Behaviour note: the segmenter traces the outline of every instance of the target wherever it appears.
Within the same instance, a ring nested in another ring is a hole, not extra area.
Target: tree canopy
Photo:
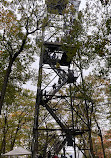
[[[67,53],[68,59],[71,63],[74,71],[77,70],[79,75],[77,79],[77,83],[70,86],[63,87],[57,94],[67,96],[70,98],[61,101],[58,99],[54,102],[53,98],[46,107],[40,105],[40,110],[39,119],[41,131],[39,131],[39,152],[45,157],[48,150],[50,150],[58,152],[60,150],[55,146],[62,143],[65,144],[67,140],[62,140],[55,131],[51,132],[42,130],[45,129],[58,127],[58,122],[65,127],[66,123],[68,128],[71,126],[83,129],[89,131],[82,135],[77,136],[77,144],[78,149],[90,149],[87,151],[84,150],[83,155],[86,157],[90,156],[95,157],[103,154],[104,158],[108,156],[109,150],[111,147],[109,143],[111,123],[111,65],[111,10],[110,1],[102,1],[98,0],[92,1],[91,0],[86,2],[86,8],[77,14],[72,4],[66,7],[67,1],[61,1],[63,4],[62,12],[56,8],[58,5],[59,1],[53,3],[54,8],[51,8],[53,1],[47,2],[47,5],[46,5],[38,0],[24,0],[12,1],[4,0],[0,2],[1,6],[0,36],[0,92],[0,113],[3,117],[0,121],[1,130],[0,133],[0,154],[10,150],[15,146],[19,145],[23,145],[31,149],[32,134],[34,129],[33,119],[34,121],[34,111],[36,107],[34,102],[35,94],[29,90],[23,89],[23,84],[31,80],[37,83],[37,75],[42,77],[42,81],[45,86],[51,82],[50,75],[43,71],[43,78],[41,75],[42,71],[40,70],[38,75],[32,68],[32,63],[36,61],[36,56],[41,56],[41,52],[45,49],[43,43],[45,38],[50,39],[48,34],[44,34],[45,30],[50,32],[50,36],[61,42],[62,48]],[[61,25],[63,24],[55,20],[59,17],[65,22],[64,31],[64,36],[60,35],[61,31]],[[52,27],[56,26],[55,31],[57,33],[53,33]],[[60,69],[60,63],[57,63],[56,68]],[[47,6],[51,9],[47,12]],[[68,104],[71,100],[73,104]],[[59,35],[61,39],[57,39]],[[105,129],[107,125],[108,131]],[[43,66],[42,63],[40,68]]]

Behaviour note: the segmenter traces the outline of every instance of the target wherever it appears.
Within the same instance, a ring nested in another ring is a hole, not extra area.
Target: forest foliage
[[[29,90],[23,89],[23,84],[30,80],[34,80],[38,76],[31,67],[32,63],[36,60],[35,56],[39,55],[42,43],[41,39],[36,40],[36,33],[38,29],[44,29],[44,26],[49,26],[48,16],[44,18],[46,11],[43,11],[41,3],[38,6],[38,1],[32,0],[6,1],[4,0],[0,2],[1,6],[0,37],[0,89],[1,92],[0,97],[0,109],[2,116],[0,119],[0,128],[2,129],[0,132],[0,154],[12,150],[16,146],[21,145],[31,149],[34,113],[35,94]],[[75,94],[75,100],[73,104],[74,107],[75,121],[76,126],[82,126],[82,128],[87,128],[91,129],[89,134],[92,138],[90,143],[88,145],[95,151],[94,154],[99,155],[103,152],[101,146],[101,129],[104,129],[108,121],[108,127],[109,131],[103,131],[104,146],[106,153],[106,157],[109,153],[110,145],[111,111],[111,61],[111,21],[110,17],[111,11],[111,7],[109,3],[106,5],[101,5],[100,1],[96,0],[94,2],[90,1],[87,1],[85,9],[78,14],[78,19],[76,19],[71,27],[70,34],[67,35],[65,39],[62,39],[63,49],[68,52],[69,59],[73,59],[73,65],[76,66],[80,74],[80,80],[76,86],[72,87],[71,91]],[[40,139],[41,144],[40,149],[42,149],[42,154],[45,154],[46,150],[45,148],[50,137],[49,149],[53,146],[55,138],[58,134],[54,131],[51,139],[48,132],[45,134],[41,132]],[[52,117],[48,117],[50,121],[46,121],[48,114],[44,107],[41,107],[40,119],[41,125],[43,122],[43,127],[54,127],[56,123],[50,123]],[[67,113],[67,123],[71,122],[70,112],[64,111],[63,110],[66,106],[64,101],[56,106],[56,112],[59,117],[64,117]],[[74,49],[68,49],[63,43],[67,43],[69,46],[73,44]],[[86,126],[79,124],[79,120],[86,121]],[[73,8],[69,8],[71,13],[75,14]],[[90,73],[87,75],[84,73],[87,69]],[[69,94],[70,90],[66,88],[66,93]],[[81,147],[81,138],[78,137],[79,142]],[[57,103],[52,103],[52,108]],[[64,90],[59,92],[64,94]],[[88,143],[88,138],[85,139]],[[78,112],[81,116],[79,118]]]

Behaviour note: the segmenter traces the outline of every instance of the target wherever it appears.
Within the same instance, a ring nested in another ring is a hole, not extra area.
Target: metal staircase
[[[57,123],[60,127],[61,128],[57,130],[59,130],[63,133],[65,134],[65,138],[63,140],[56,149],[56,153],[59,153],[60,151],[66,143],[67,141],[69,146],[73,146],[73,138],[78,135],[81,135],[88,131],[89,130],[83,129],[75,129],[71,126],[65,121],[58,116],[57,112],[53,110],[54,109],[50,106],[50,102],[56,95],[59,91],[64,85],[71,84],[76,82],[77,76],[74,76],[74,75],[73,71],[70,71],[70,65],[64,62],[64,65],[65,66],[62,65],[63,68],[60,67],[61,66],[59,63],[59,67],[58,69],[56,66],[57,62],[60,62],[61,64],[61,59],[57,60],[56,58],[52,58],[47,54],[55,53],[56,52],[52,52],[56,49],[55,48],[61,51],[58,53],[62,52],[62,56],[63,54],[62,49],[60,49],[61,44],[50,43],[51,47],[51,53],[49,49],[49,52],[45,50],[43,59],[45,59],[45,63],[44,61],[43,64],[48,64],[50,67],[56,74],[59,77],[60,81],[61,82],[56,82],[58,83],[54,86],[56,87],[52,87],[51,91],[48,93],[47,94],[45,88],[42,92],[41,103],[42,107],[43,105],[52,117]],[[67,73],[64,69],[64,66],[68,67],[67,70],[68,70]],[[50,130],[52,129],[45,129],[43,130]],[[46,42],[45,44],[46,48],[47,50]],[[58,129],[53,129],[52,130],[53,131]],[[56,56],[58,54],[55,54],[55,55]],[[50,46],[48,46],[49,48],[50,48]],[[62,96],[59,97],[62,98]],[[52,49],[53,47],[54,49]],[[48,57],[48,61],[47,59]],[[39,129],[40,131],[40,128]]]

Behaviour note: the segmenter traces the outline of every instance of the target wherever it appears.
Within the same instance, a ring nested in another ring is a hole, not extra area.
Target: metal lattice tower
[[[39,137],[39,132],[42,131],[47,132],[56,131],[60,131],[57,133],[61,134],[62,139],[57,141],[55,152],[59,153],[66,143],[66,141],[69,146],[73,146],[75,151],[76,150],[75,137],[83,134],[88,131],[83,129],[78,125],[75,126],[74,109],[73,107],[74,93],[72,93],[72,85],[75,84],[78,77],[78,73],[77,75],[74,70],[71,69],[71,59],[69,60],[67,53],[68,52],[63,49],[63,44],[62,39],[64,39],[67,34],[70,34],[72,20],[73,22],[76,17],[77,16],[73,17],[70,12],[69,15],[69,21],[66,20],[65,9],[68,7],[73,6],[77,15],[78,10],[80,3],[80,1],[74,0],[59,0],[55,1],[51,0],[48,0],[44,3],[46,4],[47,12],[47,16],[50,17],[49,20],[51,24],[52,25],[45,25],[43,29],[42,30],[42,40],[41,38],[42,43],[41,50],[39,66],[37,92],[35,110],[34,126],[33,133],[33,141],[32,146],[33,158],[35,158],[38,153],[38,149],[39,143],[38,141]],[[39,119],[39,112],[40,106],[44,107],[48,112],[48,113],[57,124],[57,129],[55,128],[47,128],[43,129],[41,125],[43,122],[43,120],[40,124]],[[70,113],[71,115],[71,123],[68,123],[68,119],[67,119],[63,116],[58,113],[58,107],[60,111],[60,107],[57,106],[60,102],[60,106],[64,101],[64,105],[62,111],[66,109],[66,115]],[[50,74],[51,71],[53,74],[51,78],[50,82],[45,85],[44,86],[43,77],[43,72],[46,72],[46,74]],[[64,87],[69,87],[69,94],[65,93],[63,89],[64,94],[63,92],[62,94],[60,90]],[[64,43],[65,47],[68,47],[68,45]],[[67,29],[67,24],[68,26],[69,29]],[[76,156],[76,152],[75,153],[75,158]],[[73,46],[72,44],[72,48],[73,50]],[[76,110],[75,113],[77,112]]]

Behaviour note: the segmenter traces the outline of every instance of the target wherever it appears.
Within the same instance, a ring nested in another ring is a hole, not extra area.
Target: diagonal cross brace
[[[49,106],[48,104],[45,104],[45,107],[47,110],[58,124],[61,128],[61,130],[64,129],[66,129],[66,131],[68,127],[65,126],[60,120],[57,116]],[[65,130],[62,131],[64,132]]]

